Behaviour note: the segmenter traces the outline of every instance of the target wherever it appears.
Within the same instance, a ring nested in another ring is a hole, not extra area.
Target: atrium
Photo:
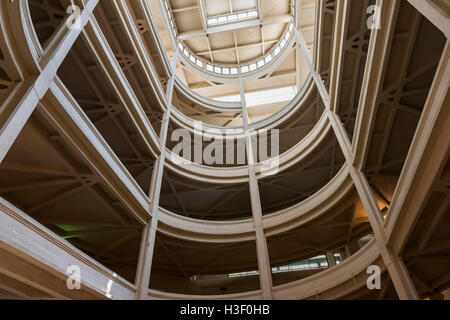
[[[450,300],[450,64],[450,3],[446,0],[14,0],[0,2],[0,300],[184,300]]]

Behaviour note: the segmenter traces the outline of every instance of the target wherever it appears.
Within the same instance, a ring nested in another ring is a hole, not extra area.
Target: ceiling
[[[276,1],[268,0],[171,0],[170,5],[177,29],[178,38],[192,53],[208,62],[219,64],[234,65],[244,64],[261,58],[273,49],[288,28],[291,11],[291,1],[287,0]],[[244,86],[245,92],[251,92],[283,87],[294,86],[301,87],[310,71],[298,46],[294,44],[293,48],[287,48],[288,52],[282,59],[274,59],[272,63],[277,63],[276,68],[271,70],[260,78],[246,81]],[[239,94],[239,83],[222,83],[205,78],[203,74],[191,66],[187,66],[183,63],[178,63],[177,75],[182,82],[195,92],[203,96],[210,98]],[[314,36],[315,6],[315,0],[300,0],[297,15],[298,27],[302,32],[308,45],[312,48]],[[150,1],[150,6],[160,32],[161,37],[169,56],[173,56],[173,47],[171,39],[159,1]],[[251,19],[215,25],[208,25],[207,18],[232,13],[245,12],[253,9],[257,10],[258,16]]]

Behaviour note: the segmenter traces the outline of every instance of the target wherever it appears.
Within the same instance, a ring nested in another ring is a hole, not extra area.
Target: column
[[[320,76],[314,69],[312,57],[301,32],[296,29],[296,35],[308,63],[316,85],[324,104],[329,119],[346,160],[352,178],[368,217],[384,262],[388,270],[400,299],[415,300],[420,299],[412,280],[401,258],[395,255],[387,247],[386,229],[384,227],[384,222],[375,197],[363,172],[358,168],[354,166],[354,157],[352,149],[352,145],[338,116],[332,109],[328,92]],[[393,2],[383,2],[382,13],[388,9],[395,10],[395,6],[389,6]],[[373,46],[373,42],[378,38],[372,36],[370,45]]]
[[[249,129],[249,121],[247,108],[246,104],[244,87],[242,79],[240,79],[240,90],[244,127],[246,143],[246,150],[248,159],[249,181],[249,187],[252,212],[256,236],[257,259],[258,259],[260,285],[262,292],[262,296],[264,300],[269,300],[273,298],[272,293],[272,277],[270,264],[270,260],[268,252],[267,243],[263,227],[262,210],[260,199],[259,188],[255,170],[255,158],[256,156],[253,152],[253,148],[252,141]]]
[[[151,222],[146,225],[143,231],[139,258],[136,277],[136,285],[137,287],[136,298],[141,300],[146,298],[150,281],[155,242],[158,225],[159,205],[162,181],[164,172],[165,156],[165,149],[168,132],[168,128],[172,109],[172,102],[175,78],[176,76],[176,67],[178,60],[178,48],[172,58],[171,67],[172,74],[167,85],[166,94],[167,107],[162,122],[159,139],[159,146],[160,154],[155,163],[153,171],[149,197],[151,202],[150,206]]]
[[[326,256],[328,263],[329,267],[332,267],[336,265],[336,262],[334,257],[334,253],[332,251],[328,251],[326,252]]]

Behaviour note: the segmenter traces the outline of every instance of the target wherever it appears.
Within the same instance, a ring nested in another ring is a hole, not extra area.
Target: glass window
[[[238,15],[238,19],[246,19],[248,16],[247,12],[243,12],[245,13],[239,13]]]
[[[214,70],[213,66],[209,64],[207,64],[207,71],[213,72]]]
[[[251,70],[249,70],[249,66],[245,66],[241,67],[241,72],[243,73],[247,73]]]
[[[289,40],[291,33],[292,32],[288,31],[285,36],[284,38],[287,42]]]
[[[208,24],[216,24],[218,21],[218,19],[216,18],[209,18],[208,20]]]
[[[248,17],[256,17],[258,15],[257,11],[253,10],[253,11],[248,12]]]
[[[277,46],[274,51],[274,55],[277,56],[280,52],[281,50],[280,46]]]

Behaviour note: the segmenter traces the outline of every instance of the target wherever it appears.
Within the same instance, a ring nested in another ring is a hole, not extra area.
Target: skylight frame
[[[292,20],[283,36],[273,50],[266,55],[244,65],[219,65],[212,63],[208,60],[202,59],[193,54],[183,45],[182,41],[178,40],[177,41],[178,33],[174,17],[171,10],[168,0],[161,0],[164,4],[166,13],[169,30],[173,35],[179,51],[186,57],[186,61],[194,67],[209,73],[228,77],[233,76],[237,76],[240,74],[252,73],[266,66],[271,62],[284,50],[286,46],[291,40],[293,36],[294,25]],[[242,14],[242,21],[257,19],[260,17],[257,9],[251,9],[240,12],[235,12],[224,15],[212,17],[213,19],[224,16],[227,16],[227,22],[217,23],[217,25],[229,23],[228,17],[232,15],[231,22],[239,21],[239,15]],[[237,20],[235,20],[235,16],[237,16]]]
[[[245,21],[257,19],[259,19],[259,14],[257,8],[252,9],[238,12],[231,12],[226,14],[207,17],[207,25],[210,26],[224,25],[225,24]]]

